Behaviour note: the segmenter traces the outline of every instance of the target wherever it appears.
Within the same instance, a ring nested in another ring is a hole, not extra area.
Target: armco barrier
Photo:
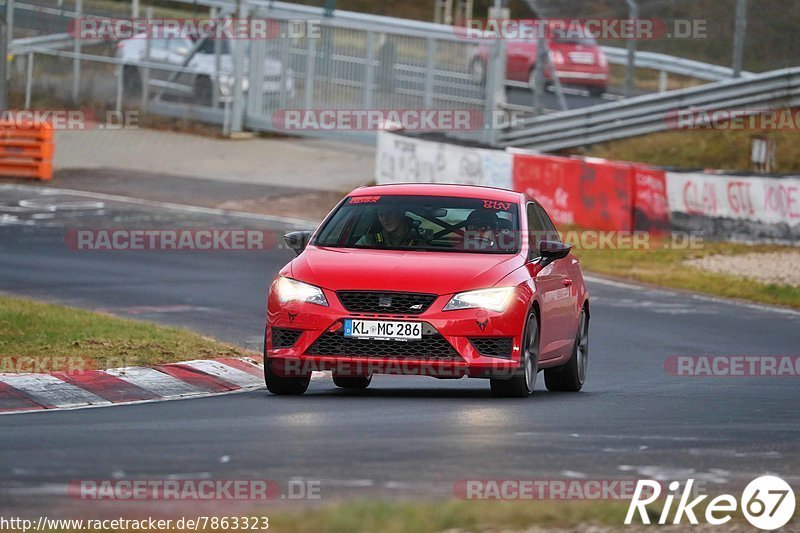
[[[53,157],[54,147],[52,125],[42,121],[31,124],[21,124],[13,122],[0,122],[0,176],[25,177],[47,180],[52,179],[53,169]]]

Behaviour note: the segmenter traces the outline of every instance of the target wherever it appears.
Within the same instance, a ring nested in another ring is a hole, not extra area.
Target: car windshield
[[[352,196],[345,199],[333,215],[321,229],[313,244],[324,247],[351,248],[510,254],[519,251],[518,204],[482,198],[458,198],[438,196],[382,196]]]

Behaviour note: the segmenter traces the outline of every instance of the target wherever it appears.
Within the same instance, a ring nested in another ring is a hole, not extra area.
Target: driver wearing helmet
[[[482,209],[474,209],[467,218],[464,225],[465,232],[464,245],[465,249],[485,250],[497,248],[497,238],[500,227],[500,220],[495,212]]]
[[[406,216],[404,211],[400,206],[387,205],[377,207],[377,218],[380,225],[376,229],[365,234],[357,241],[357,245],[397,247],[413,246],[420,243],[422,239],[412,220]]]

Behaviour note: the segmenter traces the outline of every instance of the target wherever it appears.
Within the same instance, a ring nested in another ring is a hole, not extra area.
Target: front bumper
[[[590,86],[607,86],[611,76],[607,70],[591,71],[579,69],[574,69],[564,68],[560,69],[556,68],[556,73],[559,79],[563,83],[567,83]]]
[[[520,297],[515,298],[503,313],[475,309],[441,311],[453,294],[438,296],[426,311],[417,315],[384,315],[351,312],[345,309],[333,291],[323,290],[330,307],[296,302],[281,304],[274,294],[270,293],[265,340],[265,354],[274,371],[280,375],[307,375],[313,371],[330,371],[342,375],[364,375],[372,373],[423,375],[447,378],[470,377],[509,377],[519,366],[522,331],[528,308],[527,301]],[[342,335],[342,321],[346,318],[410,321],[423,323],[423,341],[406,341],[345,339]]]

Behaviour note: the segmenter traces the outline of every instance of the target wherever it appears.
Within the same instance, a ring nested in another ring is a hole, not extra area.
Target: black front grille
[[[433,294],[419,293],[384,292],[360,291],[338,291],[337,295],[342,304],[348,311],[356,313],[389,314],[415,315],[425,312],[435,300],[437,296]]]
[[[334,333],[326,332],[319,337],[307,351],[308,355],[328,356],[375,357],[406,359],[439,360],[461,360],[456,350],[439,334],[427,335],[420,340],[412,341],[376,340],[367,339],[347,338],[341,333]]]
[[[303,331],[301,330],[278,328],[272,327],[272,348],[290,348],[296,343]]]
[[[474,337],[469,339],[472,344],[481,355],[495,357],[510,358],[513,345],[513,337]]]

